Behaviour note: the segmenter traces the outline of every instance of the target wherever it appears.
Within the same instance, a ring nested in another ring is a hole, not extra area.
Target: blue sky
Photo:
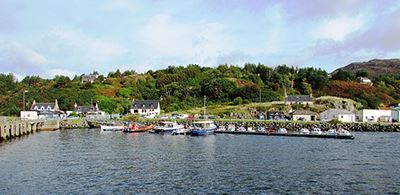
[[[55,75],[65,75],[70,76],[97,71],[104,74],[117,69],[141,72],[164,68],[170,65],[198,64],[204,66],[215,66],[222,64],[242,65],[247,62],[262,63],[271,66],[285,64],[302,67],[309,66],[319,67],[330,71],[354,61],[365,61],[376,58],[398,58],[400,54],[400,1],[340,0],[331,1],[321,0],[165,0],[73,0],[67,1],[55,0],[0,0],[0,72],[14,72],[19,79],[27,75],[38,75],[49,78]]]

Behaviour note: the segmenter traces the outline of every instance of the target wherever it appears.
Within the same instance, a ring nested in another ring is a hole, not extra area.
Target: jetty
[[[45,121],[41,120],[1,120],[0,123],[0,141],[3,141],[12,139],[26,135],[27,135],[40,131],[44,126],[45,128]]]
[[[327,134],[309,134],[289,133],[275,133],[261,132],[241,131],[213,131],[217,134],[232,134],[249,135],[253,135],[272,136],[279,136],[298,137],[318,138],[343,139],[348,139],[352,140],[354,139],[354,135],[347,135]]]

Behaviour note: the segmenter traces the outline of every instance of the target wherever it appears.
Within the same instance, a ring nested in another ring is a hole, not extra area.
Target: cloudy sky
[[[95,71],[105,74],[118,68],[122,70],[134,70],[142,72],[152,69],[158,69],[173,65],[198,64],[204,66],[215,66],[222,64],[242,65],[246,62],[261,63],[272,66],[286,64],[302,67],[307,66],[319,67],[330,71],[354,61],[365,61],[375,58],[398,58],[400,54],[400,1],[394,0],[337,0],[333,1],[319,0],[133,0],[0,0],[0,72],[13,72],[20,78],[26,75],[39,75],[48,78],[58,74],[70,76]]]

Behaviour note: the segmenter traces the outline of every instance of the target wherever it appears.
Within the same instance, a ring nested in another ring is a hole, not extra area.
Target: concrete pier
[[[26,135],[39,131],[43,123],[43,121],[35,121],[21,120],[18,120],[14,121],[0,121],[0,141],[3,141]]]

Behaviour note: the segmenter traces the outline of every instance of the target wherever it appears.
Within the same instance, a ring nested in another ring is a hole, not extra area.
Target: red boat
[[[130,127],[125,129],[124,132],[134,133],[135,132],[145,132],[151,130],[155,127],[154,125],[150,125],[146,126],[142,125],[138,125],[137,123],[133,123]]]

